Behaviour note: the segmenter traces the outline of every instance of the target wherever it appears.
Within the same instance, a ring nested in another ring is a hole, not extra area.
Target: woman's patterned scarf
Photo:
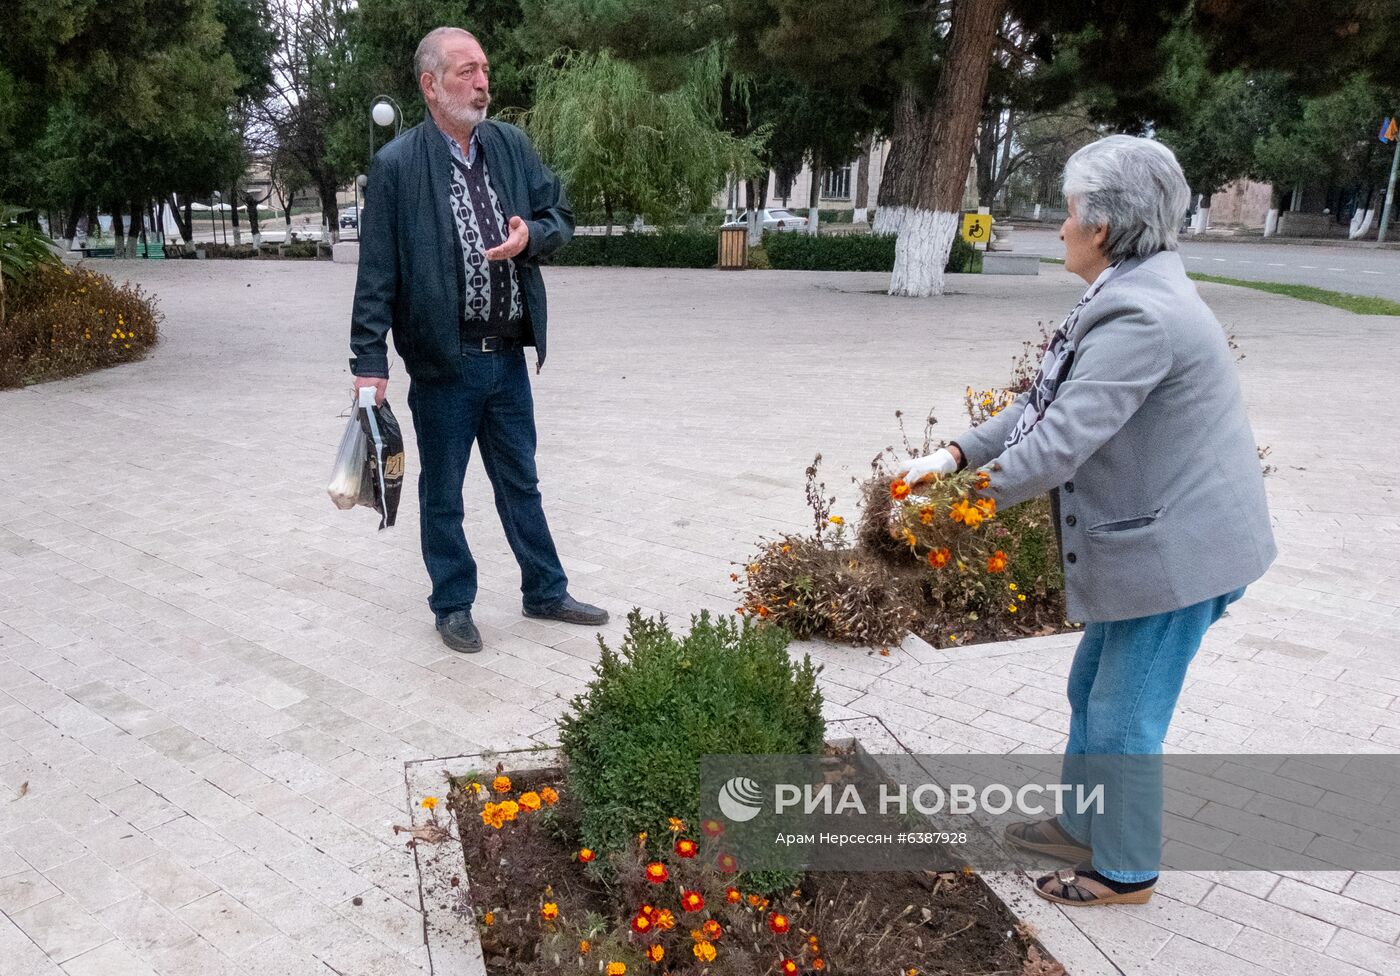
[[[1034,382],[1029,392],[1029,398],[1021,416],[1011,430],[1005,442],[1005,448],[1009,448],[1021,441],[1044,416],[1055,396],[1059,385],[1068,374],[1072,365],[1079,337],[1073,334],[1082,310],[1110,279],[1118,265],[1114,264],[1099,276],[1069,313],[1051,337]]]

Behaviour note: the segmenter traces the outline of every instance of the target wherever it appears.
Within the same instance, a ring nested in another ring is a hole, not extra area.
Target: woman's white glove
[[[948,450],[941,448],[928,455],[898,463],[894,472],[894,477],[901,479],[907,484],[914,486],[933,476],[941,477],[955,473],[959,464]]]

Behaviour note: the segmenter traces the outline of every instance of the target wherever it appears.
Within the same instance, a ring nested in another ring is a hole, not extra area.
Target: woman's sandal
[[[1128,892],[1115,892],[1100,882],[1077,873],[1075,869],[1063,869],[1038,878],[1035,883],[1036,893],[1047,900],[1059,904],[1081,907],[1118,904],[1146,904],[1150,899],[1154,890],[1152,885]]]
[[[1092,855],[1092,850],[1080,844],[1067,834],[1054,818],[1044,820],[1012,824],[1005,829],[1005,837],[1010,844],[1023,849],[1076,864],[1088,861]]]

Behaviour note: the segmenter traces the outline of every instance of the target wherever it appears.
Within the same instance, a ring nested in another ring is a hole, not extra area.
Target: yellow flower
[[[540,911],[541,918],[546,921],[552,921],[558,918],[559,910],[556,902],[546,902],[542,907]]]
[[[606,976],[626,976],[627,968],[625,963],[618,961],[613,961],[608,963],[606,971]]]
[[[678,818],[672,817],[669,820],[669,829],[673,832],[679,832],[685,829],[684,821]]]
[[[843,517],[838,515],[833,515],[835,516],[830,516],[828,521],[832,524],[838,525],[843,525],[845,521]]]
[[[504,794],[510,792],[511,788],[511,781],[507,776],[499,775],[492,781],[492,788],[495,792]]]
[[[422,799],[421,804],[422,808],[430,811],[434,810],[438,803],[437,797],[432,796],[427,796]]]
[[[708,963],[713,961],[717,955],[714,945],[708,941],[698,941],[693,947],[693,954],[703,962]]]
[[[467,785],[467,788],[471,790],[475,794],[480,794],[484,788],[481,783],[474,781]]]

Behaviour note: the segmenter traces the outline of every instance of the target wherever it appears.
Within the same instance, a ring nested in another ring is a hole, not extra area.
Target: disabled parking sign
[[[993,219],[990,214],[965,213],[962,218],[961,233],[962,238],[972,244],[986,244],[989,240]]]

